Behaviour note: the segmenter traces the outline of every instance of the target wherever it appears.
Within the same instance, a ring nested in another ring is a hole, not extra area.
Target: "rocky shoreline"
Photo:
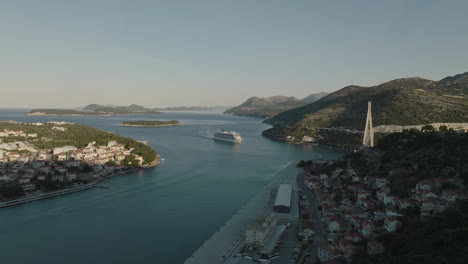
[[[172,124],[156,125],[134,125],[126,124],[122,124],[122,126],[127,127],[159,127],[172,126],[176,126],[180,125],[180,123],[178,124]]]
[[[113,114],[88,114],[90,115],[82,114],[53,114],[41,112],[31,112],[33,113],[29,113],[26,115],[33,116],[113,116]]]
[[[64,195],[81,191],[87,190],[94,187],[108,188],[109,187],[98,186],[99,183],[116,176],[131,173],[136,171],[140,169],[146,169],[157,166],[160,162],[154,162],[154,164],[139,168],[129,168],[122,171],[112,173],[104,177],[83,185],[73,186],[72,187],[58,190],[49,192],[36,194],[32,195],[27,195],[13,199],[8,200],[0,201],[0,208],[14,206],[22,204],[36,201]]]

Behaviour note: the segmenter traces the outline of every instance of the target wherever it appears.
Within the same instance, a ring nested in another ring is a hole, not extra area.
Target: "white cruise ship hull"
[[[226,142],[235,143],[241,143],[242,141],[242,139],[231,139],[219,138],[215,136],[214,139],[217,140]]]

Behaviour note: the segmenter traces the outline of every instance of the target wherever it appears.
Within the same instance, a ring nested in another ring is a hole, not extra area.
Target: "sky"
[[[417,76],[434,80],[468,71],[468,15],[468,1],[396,0],[389,1],[333,0],[321,1],[241,0],[231,1],[211,0],[162,1],[128,0],[0,0],[0,108],[61,108],[85,106],[92,103],[121,105],[138,104],[148,107],[238,105],[251,96],[266,97],[276,95],[284,95],[302,98],[312,93],[324,91],[331,92],[352,84],[365,86],[374,85],[397,78]]]

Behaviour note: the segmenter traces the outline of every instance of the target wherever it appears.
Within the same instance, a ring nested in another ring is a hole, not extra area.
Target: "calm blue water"
[[[221,115],[216,113],[169,113],[158,116],[71,117],[32,117],[25,115],[29,110],[16,110],[0,109],[0,120],[37,121],[67,121],[85,124],[140,140],[146,140],[166,160],[163,164],[155,168],[119,176],[109,180],[105,183],[111,189],[94,189],[10,208],[0,209],[0,263],[10,264],[19,263],[46,263],[50,264],[75,263],[159,263],[163,264],[182,263],[214,232],[228,219],[276,173],[295,160],[318,158],[333,159],[341,156],[344,152],[326,147],[291,145],[271,141],[261,136],[261,132],[269,127],[259,119]],[[181,120],[182,126],[148,128],[120,127],[122,120]],[[215,141],[211,138],[216,129],[237,130],[245,140],[240,146]]]

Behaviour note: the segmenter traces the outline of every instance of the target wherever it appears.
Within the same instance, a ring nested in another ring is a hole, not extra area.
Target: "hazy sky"
[[[91,0],[87,1],[47,0],[0,0],[0,107],[74,107],[94,103],[127,105],[135,103],[150,107],[181,105],[236,105],[251,96],[292,95],[300,98],[315,92],[336,90],[350,84],[373,85],[396,78],[417,76],[437,80],[446,76],[468,71],[468,1],[409,1],[355,1],[322,1],[188,0],[149,1]]]

